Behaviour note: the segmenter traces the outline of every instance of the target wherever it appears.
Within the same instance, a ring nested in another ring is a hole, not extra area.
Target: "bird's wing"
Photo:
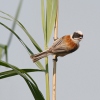
[[[63,42],[62,39],[62,38],[58,39],[53,43],[53,44],[51,48],[53,48],[57,46]]]
[[[50,49],[51,52],[52,50],[52,53],[56,53],[65,52],[67,51],[66,43],[65,45],[62,38],[58,39],[54,42],[54,43]]]
[[[65,44],[61,44],[63,43],[60,44],[54,48],[52,48],[52,52],[54,53],[67,52],[68,50],[68,49]]]

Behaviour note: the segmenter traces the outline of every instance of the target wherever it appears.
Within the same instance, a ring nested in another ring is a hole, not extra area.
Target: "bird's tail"
[[[49,50],[42,52],[38,54],[32,55],[30,56],[33,61],[34,62],[35,62],[49,55],[50,53],[47,51]]]

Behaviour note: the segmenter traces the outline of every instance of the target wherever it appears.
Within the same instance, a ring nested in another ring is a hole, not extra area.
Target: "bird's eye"
[[[83,35],[80,36],[83,38]]]

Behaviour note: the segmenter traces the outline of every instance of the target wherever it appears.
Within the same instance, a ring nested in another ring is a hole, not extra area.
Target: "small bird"
[[[55,41],[54,42],[52,46],[48,49],[47,50],[34,55],[32,55],[30,56],[33,61],[34,62],[35,62],[43,58],[48,56],[49,55],[56,55],[56,57],[60,56],[64,56],[71,53],[75,51],[79,48],[79,42],[82,40],[83,36],[82,32],[81,31],[78,31],[74,32],[74,33],[70,35],[66,35],[60,38]]]

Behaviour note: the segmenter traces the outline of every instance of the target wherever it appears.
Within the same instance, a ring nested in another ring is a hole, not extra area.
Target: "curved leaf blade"
[[[18,75],[18,73],[17,73],[13,70],[8,70],[10,71],[5,71],[0,73],[0,79],[2,79],[14,76]],[[22,73],[27,72],[25,73],[34,72],[45,72],[45,70],[33,69],[19,69]]]
[[[0,22],[0,24],[13,33],[18,39],[26,49],[30,55],[33,54],[34,54],[28,47],[17,34],[12,30],[4,24]],[[43,69],[44,69],[44,68],[40,62],[38,62],[40,61],[36,62],[36,65],[39,67],[37,68]]]
[[[38,44],[37,43],[32,37],[29,33],[24,26],[25,25],[21,25],[23,24],[16,19],[10,15],[2,11],[0,11],[2,13],[6,15],[18,23],[18,24],[23,30],[29,38],[30,39],[32,43],[36,48],[39,52],[42,52],[42,50]],[[8,19],[8,18],[1,17],[1,18]]]
[[[22,73],[20,69],[10,64],[0,60],[0,65],[4,66],[8,66],[6,67],[10,66],[8,67],[14,70],[14,71],[22,77],[23,77],[23,78],[26,82],[30,89],[32,94],[36,100],[45,100],[40,90],[39,90],[37,85],[33,79],[31,80],[30,76],[27,74],[25,73],[27,72],[23,73]]]
[[[27,50],[29,54],[33,54],[33,53],[22,40],[15,32],[4,24],[0,22],[0,24],[13,33],[18,39]]]

